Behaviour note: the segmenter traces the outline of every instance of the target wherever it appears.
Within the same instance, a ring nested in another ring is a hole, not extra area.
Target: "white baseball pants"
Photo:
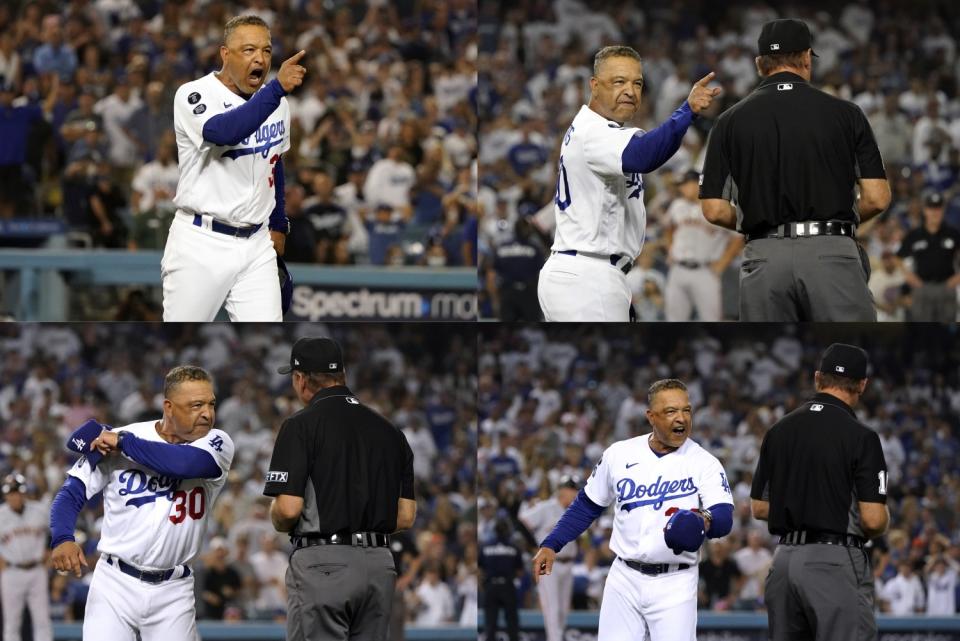
[[[34,641],[52,641],[53,636],[49,605],[49,594],[46,568],[42,564],[30,569],[22,569],[8,565],[0,575],[0,596],[2,596],[3,628],[3,641],[20,641],[20,635],[23,618],[23,609],[25,604],[30,610]]]
[[[670,268],[665,287],[665,319],[670,322],[682,322],[692,320],[692,313],[695,308],[700,322],[716,322],[721,320],[721,281],[708,266],[693,269],[679,265],[675,265]]]
[[[627,566],[621,559],[617,559],[612,565],[604,586],[599,618],[598,641],[636,641],[648,638],[652,641],[696,641],[698,570],[697,566],[654,576],[644,574]]]
[[[548,258],[540,272],[538,287],[538,297],[546,322],[557,322],[598,321],[603,322],[628,322],[632,295],[624,273],[607,260],[580,255],[573,256],[555,253]]]
[[[87,600],[83,624],[83,641],[107,640],[114,641],[193,641],[199,641],[196,625],[196,615],[193,574],[185,578],[172,579],[156,584],[147,583],[123,573],[119,568],[108,563],[102,555],[95,568]]]
[[[281,299],[276,254],[266,225],[248,238],[235,237],[208,229],[206,218],[204,226],[192,225],[193,216],[178,211],[172,223],[161,263],[163,295],[163,320],[167,322],[197,321],[211,322],[223,305],[232,321],[282,322]]]

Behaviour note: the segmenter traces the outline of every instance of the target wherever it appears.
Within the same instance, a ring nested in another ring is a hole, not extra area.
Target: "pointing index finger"
[[[705,87],[710,81],[712,81],[715,76],[715,72],[712,71],[695,83],[696,85]]]
[[[301,50],[295,54],[288,59],[287,62],[294,63],[298,63],[301,58],[306,54],[306,50]]]

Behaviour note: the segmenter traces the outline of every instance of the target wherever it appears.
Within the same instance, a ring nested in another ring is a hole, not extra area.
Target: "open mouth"
[[[262,69],[254,69],[249,73],[248,78],[248,82],[252,85],[259,84],[263,77],[263,73],[264,73]]]
[[[687,428],[683,427],[676,427],[672,429],[672,433],[676,435],[681,435],[685,434]]]

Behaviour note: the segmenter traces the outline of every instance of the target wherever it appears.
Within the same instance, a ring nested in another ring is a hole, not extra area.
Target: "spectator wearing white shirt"
[[[898,566],[898,574],[884,585],[880,593],[880,597],[886,604],[888,612],[896,616],[905,616],[923,612],[924,605],[924,590],[921,581],[913,571],[911,564],[906,561],[901,561]]]
[[[270,615],[286,611],[287,599],[285,583],[285,576],[288,565],[287,555],[278,549],[276,533],[269,533],[262,536],[260,540],[260,550],[250,556],[250,562],[253,567],[258,587],[258,595],[254,606],[263,613]]]
[[[745,580],[740,595],[742,600],[749,603],[758,603],[762,596],[764,580],[773,558],[771,552],[764,544],[765,535],[759,530],[751,529],[747,534],[747,546],[738,550],[733,554],[733,558]]]
[[[369,203],[385,203],[396,209],[410,209],[410,191],[416,181],[416,174],[414,169],[404,158],[404,149],[398,145],[393,145],[389,150],[386,158],[376,161],[370,169],[363,187],[364,200]]]
[[[117,76],[113,92],[95,104],[94,111],[103,118],[104,128],[109,144],[108,154],[111,164],[117,168],[117,177],[119,184],[129,184],[133,169],[142,155],[139,150],[137,138],[130,128],[132,118],[143,106],[143,101],[132,92],[129,80],[125,74]]]
[[[454,598],[451,589],[440,578],[439,568],[435,562],[430,562],[424,566],[424,578],[420,585],[416,588],[415,593],[419,610],[414,623],[419,626],[433,627],[451,623],[454,613]]]
[[[927,584],[927,602],[926,613],[931,616],[953,616],[957,613],[956,600],[956,590],[958,582],[958,574],[956,564],[953,560],[942,556],[935,556],[930,558],[926,566]]]
[[[179,177],[174,136],[171,131],[164,134],[158,146],[156,159],[141,166],[133,176],[132,187],[131,204],[134,216],[133,231],[128,240],[128,249],[133,250],[142,248],[157,249],[164,247],[171,220],[176,210],[172,200],[176,192]]]

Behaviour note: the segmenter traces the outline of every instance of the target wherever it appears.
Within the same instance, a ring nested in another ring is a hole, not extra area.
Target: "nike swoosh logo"
[[[223,103],[225,109],[226,108],[231,108],[232,106],[232,104],[230,103]]]
[[[636,463],[626,464],[626,468],[629,469],[634,466],[639,464],[638,462]]]

